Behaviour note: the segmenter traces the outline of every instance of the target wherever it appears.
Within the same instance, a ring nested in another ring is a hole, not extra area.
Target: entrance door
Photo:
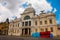
[[[31,29],[29,28],[26,28],[22,29],[22,35],[25,35],[26,36],[31,34]]]
[[[31,29],[29,27],[29,35],[31,35]]]
[[[29,34],[28,33],[28,29],[26,27],[25,29],[25,35]]]

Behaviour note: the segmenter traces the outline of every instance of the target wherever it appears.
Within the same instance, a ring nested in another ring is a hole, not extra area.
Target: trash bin
[[[53,38],[53,34],[50,34],[50,38]]]

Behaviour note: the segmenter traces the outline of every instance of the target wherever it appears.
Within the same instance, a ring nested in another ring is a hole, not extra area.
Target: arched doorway
[[[22,31],[22,36],[30,36],[31,34],[31,29],[29,28],[23,28]]]

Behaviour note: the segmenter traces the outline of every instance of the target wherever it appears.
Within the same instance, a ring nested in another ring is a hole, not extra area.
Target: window
[[[53,28],[51,26],[51,32],[53,32]]]
[[[35,29],[35,32],[37,32],[37,29]]]
[[[18,28],[17,33],[19,33],[19,29]]]
[[[42,33],[44,30],[42,27],[41,29]]]
[[[22,26],[24,26],[24,22],[22,22]]]
[[[31,21],[29,21],[29,26],[31,26]]]
[[[52,19],[48,20],[50,21],[50,24],[52,24]]]
[[[9,25],[10,28],[12,25]]]
[[[26,20],[30,19],[30,16],[26,16],[25,15],[24,20]]]
[[[25,26],[28,26],[28,21],[26,21],[25,24]]]
[[[37,21],[35,21],[35,25],[37,25]]]
[[[14,25],[17,27],[17,24]]]
[[[18,22],[18,26],[19,28],[19,24]]]
[[[42,21],[40,21],[40,25],[42,25]]]
[[[15,29],[13,29],[12,32],[15,33]]]
[[[16,29],[13,29],[13,33],[16,33]]]
[[[45,19],[45,24],[47,24],[47,21]]]
[[[47,27],[46,30],[47,31],[48,31]]]
[[[13,26],[14,28],[14,23]]]
[[[60,30],[60,28],[57,29]]]

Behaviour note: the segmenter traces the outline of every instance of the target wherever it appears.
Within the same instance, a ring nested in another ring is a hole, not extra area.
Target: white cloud
[[[18,11],[13,14],[18,17],[17,18],[21,17],[20,16],[20,14],[22,14],[24,10],[24,8],[20,7],[22,8],[18,8],[17,10]]]
[[[0,4],[0,15],[1,13],[0,18],[0,22],[4,22],[6,19],[7,18],[11,18],[12,15],[13,17],[13,15],[10,11],[9,9],[8,11],[8,9],[4,7]]]
[[[35,9],[38,14],[39,14],[40,11],[45,10],[45,12],[50,11],[52,11],[52,6],[45,0],[34,0],[36,1],[32,0],[22,0],[22,2],[28,2],[28,4],[31,3],[33,8]]]
[[[13,16],[17,16],[19,18],[21,13],[23,12],[25,8],[22,7],[22,4],[26,2],[28,2],[28,4],[31,3],[33,8],[35,9],[37,13],[35,14],[39,14],[41,12],[39,11],[45,10],[45,13],[47,11],[51,11],[52,10],[52,6],[45,0],[4,0],[6,1],[2,0],[1,3],[5,2],[5,1],[9,4],[6,6],[2,6],[0,3],[0,9],[2,14],[0,16],[1,17],[0,21],[4,21],[4,19],[8,17],[8,18],[13,19],[11,17]]]
[[[56,23],[59,24],[60,24],[60,20],[57,20]]]
[[[53,12],[54,14],[57,10],[55,7]]]

